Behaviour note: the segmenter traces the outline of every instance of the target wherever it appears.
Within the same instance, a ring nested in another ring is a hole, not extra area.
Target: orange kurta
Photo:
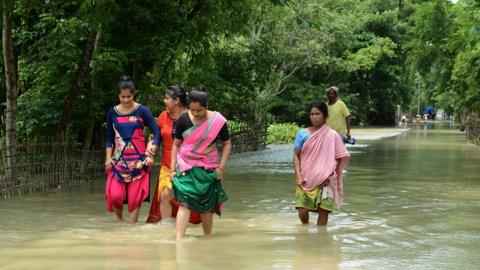
[[[163,111],[159,116],[157,120],[157,124],[160,129],[160,133],[162,141],[162,153],[161,158],[160,165],[170,168],[171,156],[171,151],[173,143],[173,122],[174,122],[173,118],[169,115],[167,111]]]
[[[160,208],[161,194],[164,188],[167,188],[171,190],[171,181],[169,178],[171,159],[171,151],[173,143],[174,120],[166,110],[160,113],[157,119],[157,124],[160,129],[161,142],[162,146],[162,150],[160,164],[160,174],[153,196],[149,213],[147,220],[148,223],[156,223],[162,219]],[[190,223],[196,224],[200,223],[200,218],[199,213],[191,212]],[[172,206],[172,217],[175,217],[178,209],[178,203],[174,200],[169,202]]]

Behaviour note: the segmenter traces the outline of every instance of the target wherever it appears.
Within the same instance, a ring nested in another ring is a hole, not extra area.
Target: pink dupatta
[[[218,151],[214,143],[221,129],[227,120],[218,112],[214,112],[210,118],[184,131],[183,136],[184,139],[179,149],[177,156],[177,162],[180,172],[184,172],[190,170],[194,167],[202,167],[207,170],[218,168]]]
[[[301,160],[301,172],[304,182],[302,186],[305,191],[310,191],[322,184],[325,180],[330,179],[330,184],[322,189],[322,198],[328,197],[332,197],[338,209],[343,201],[343,170],[347,165],[350,155],[337,132],[325,125],[324,124],[321,128],[312,134],[303,145],[300,156]],[[340,159],[337,164],[337,159]]]

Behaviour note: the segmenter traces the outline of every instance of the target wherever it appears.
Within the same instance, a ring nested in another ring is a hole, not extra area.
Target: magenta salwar
[[[122,209],[125,199],[128,205],[128,211],[131,212],[140,207],[143,201],[147,200],[149,196],[149,174],[144,174],[141,178],[129,183],[123,183],[118,181],[115,176],[114,172],[110,169],[108,173],[106,185],[106,206],[108,211],[113,213],[114,209]]]
[[[143,131],[145,124],[153,131],[154,137],[153,144],[158,145],[158,141],[159,133],[153,117],[145,106],[140,105],[129,114],[121,114],[114,107],[110,110],[107,116],[107,138],[106,147],[112,147],[113,151],[112,155],[113,163],[111,167],[106,168],[107,176],[106,188],[105,193],[106,207],[108,211],[122,210],[125,203],[128,205],[128,211],[133,212],[141,206],[142,202],[149,199],[149,175],[151,167],[145,165],[146,140]]]

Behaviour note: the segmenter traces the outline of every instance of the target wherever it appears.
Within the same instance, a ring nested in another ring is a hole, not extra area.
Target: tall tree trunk
[[[14,1],[10,0],[3,0],[3,22],[2,41],[4,62],[6,89],[6,166],[7,164],[6,172],[6,176],[10,183],[15,183],[16,150],[16,125],[17,103],[18,92],[17,83],[16,64],[15,60],[12,33],[12,21]]]
[[[96,120],[95,116],[92,116],[88,122],[83,145],[82,163],[81,171],[82,175],[87,167],[86,165],[88,161],[91,148]],[[100,42],[102,31],[100,27],[96,34],[93,51],[93,56],[98,54],[100,49]],[[91,86],[90,90],[92,94],[97,86],[97,82],[96,78],[92,75]]]
[[[92,31],[89,35],[87,39],[80,63],[75,79],[70,88],[68,92],[66,100],[65,100],[61,118],[59,128],[59,135],[64,134],[66,130],[72,112],[76,101],[84,84],[85,79],[88,74],[90,70],[90,62],[91,62],[96,35],[95,31]]]

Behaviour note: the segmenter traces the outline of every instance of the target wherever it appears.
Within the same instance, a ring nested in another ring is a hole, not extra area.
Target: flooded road
[[[331,269],[478,269],[480,265],[480,155],[480,147],[469,144],[458,130],[438,127],[431,128],[420,127],[394,137],[381,140],[358,140],[357,145],[349,147],[352,157],[344,177],[345,201],[342,209],[330,215],[329,225],[325,229],[315,226],[316,215],[311,215],[311,225],[301,226],[293,207],[295,187],[291,162],[293,155],[292,145],[270,146],[267,150],[233,155],[228,164],[225,187],[229,196],[222,218],[214,218],[214,233],[209,237],[202,237],[201,226],[189,226],[186,239],[178,244],[174,239],[174,224],[144,224],[150,204],[143,204],[139,224],[118,223],[106,211],[104,205],[103,181],[59,192],[37,194],[0,201],[1,226],[0,245],[0,269]]]

